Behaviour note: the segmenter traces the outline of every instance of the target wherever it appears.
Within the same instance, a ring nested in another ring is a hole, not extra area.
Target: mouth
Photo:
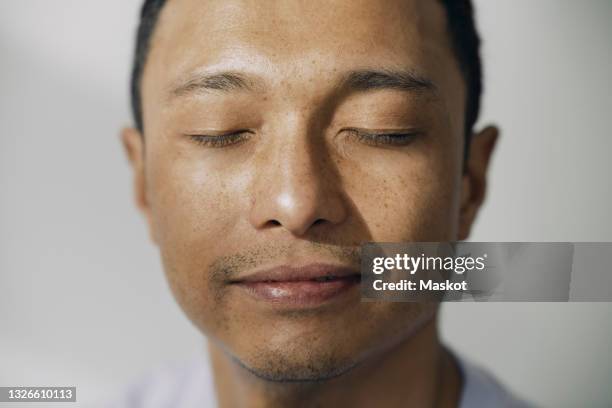
[[[231,281],[230,284],[245,290],[250,295],[257,300],[281,306],[302,307],[315,307],[340,297],[355,289],[359,285],[361,278],[359,271],[353,268],[323,264],[312,264],[300,267],[282,266],[259,271],[244,277]]]

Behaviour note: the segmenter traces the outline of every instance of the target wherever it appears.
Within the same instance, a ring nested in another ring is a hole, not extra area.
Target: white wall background
[[[128,73],[139,0],[0,0],[0,278],[0,385],[77,385],[80,402],[93,401],[161,363],[186,358],[202,350],[202,340],[180,312],[166,288],[156,251],[149,243],[144,224],[131,203],[130,174],[119,143],[118,128],[130,122],[127,94]],[[536,0],[505,1],[479,0],[477,4],[484,49],[487,77],[482,121],[499,123],[503,136],[493,163],[490,195],[471,239],[494,241],[611,241],[612,111],[612,1]],[[455,349],[490,368],[513,389],[546,407],[603,407],[612,405],[612,304],[460,304],[443,306],[442,334]]]

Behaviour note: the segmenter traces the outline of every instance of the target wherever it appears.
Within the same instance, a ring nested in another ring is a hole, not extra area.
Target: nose
[[[251,224],[257,229],[283,228],[295,236],[303,236],[313,229],[341,224],[347,218],[347,208],[343,199],[341,183],[336,170],[322,141],[306,135],[300,137],[294,133],[275,144],[269,150],[270,154],[260,160],[260,167],[253,184],[250,218]]]

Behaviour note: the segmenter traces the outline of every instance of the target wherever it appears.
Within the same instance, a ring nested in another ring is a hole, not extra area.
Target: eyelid
[[[411,134],[409,135],[414,135],[422,133],[422,130],[415,128],[397,129],[370,129],[351,127],[343,128],[342,131],[347,131],[355,133],[361,133],[371,135],[406,135]]]
[[[238,130],[225,131],[205,130],[188,133],[187,136],[196,136],[211,137],[209,138],[228,136],[245,133],[254,133],[247,129],[236,129]]]

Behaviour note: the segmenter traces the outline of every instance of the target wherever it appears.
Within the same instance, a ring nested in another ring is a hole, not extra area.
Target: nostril
[[[315,220],[312,225],[317,225],[321,224],[325,222],[325,220],[321,218],[320,218],[316,220]]]
[[[272,219],[274,220],[270,220],[266,223],[270,226],[281,226],[282,224],[277,220],[276,220]]]

